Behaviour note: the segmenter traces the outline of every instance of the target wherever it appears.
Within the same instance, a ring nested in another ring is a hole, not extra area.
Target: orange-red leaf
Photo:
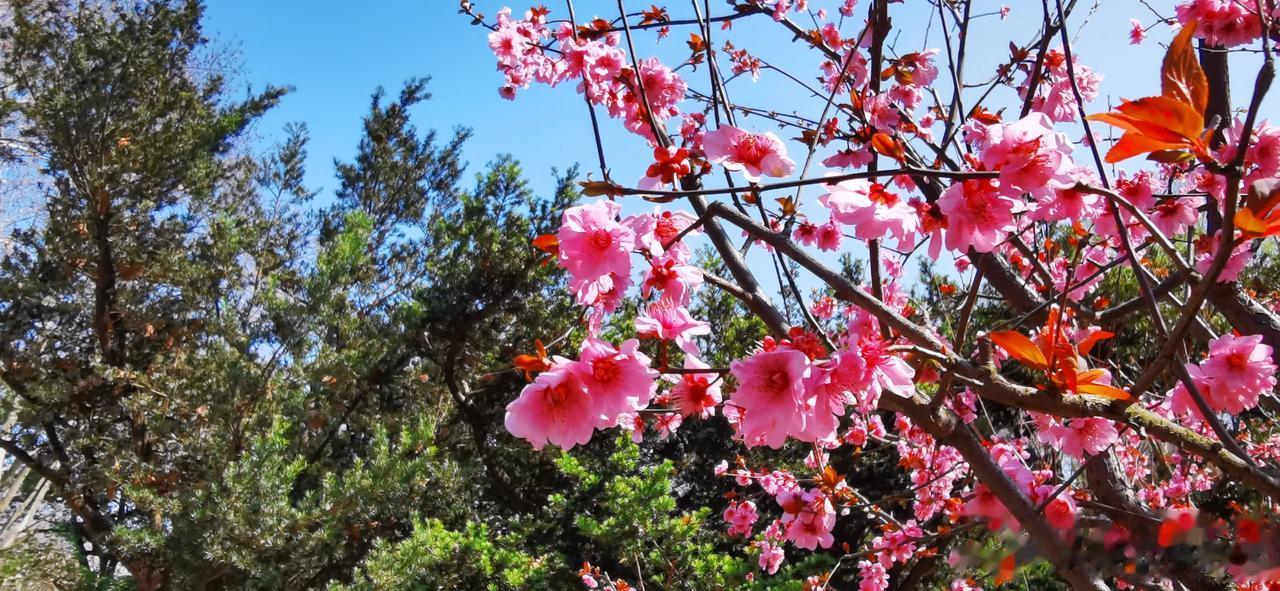
[[[783,216],[792,216],[796,214],[797,210],[793,197],[784,197],[776,199],[780,206]]]
[[[1076,387],[1077,393],[1084,394],[1089,394],[1117,400],[1127,400],[1132,397],[1129,393],[1122,389],[1108,385],[1092,383],[1078,383]]]
[[[998,568],[997,574],[994,580],[996,586],[1002,585],[1012,580],[1016,567],[1016,559],[1014,554],[1009,554],[1000,561]]]
[[[871,144],[876,153],[892,158],[897,161],[902,162],[905,158],[905,151],[904,147],[900,141],[883,132],[879,132],[872,135]]]
[[[1174,99],[1161,96],[1143,98],[1132,101],[1124,101],[1114,112],[1091,115],[1087,118],[1123,128],[1126,132],[1107,154],[1106,162],[1114,163],[1143,153],[1166,150],[1188,149],[1197,153],[1203,153],[1203,116],[1195,111],[1192,106]]]
[[[1248,208],[1239,209],[1234,218],[1235,226],[1239,230],[1247,237],[1260,236],[1267,236],[1271,227],[1267,220],[1259,218]]]
[[[550,254],[558,254],[559,242],[557,234],[543,234],[536,237],[532,242],[535,247]]]
[[[1244,207],[1237,211],[1234,219],[1236,227],[1248,238],[1280,235],[1280,181],[1268,179],[1254,183],[1251,187]]]
[[[1179,145],[1154,140],[1135,132],[1126,132],[1112,147],[1105,156],[1105,162],[1110,163],[1116,163],[1149,152],[1162,152],[1174,149]]]
[[[1106,155],[1106,162],[1114,163],[1145,153],[1157,153],[1161,159],[1176,158],[1177,152],[1185,150],[1201,158],[1206,158],[1204,114],[1208,100],[1208,82],[1191,42],[1196,26],[1194,21],[1185,25],[1170,45],[1162,64],[1161,75],[1161,95],[1123,102],[1114,112],[1092,115],[1087,118],[1125,129],[1125,133]]]
[[[1092,333],[1078,344],[1077,349],[1081,355],[1088,355],[1093,346],[1099,342],[1110,338],[1114,336],[1114,333],[1100,330]]]
[[[1190,106],[1203,118],[1208,102],[1208,82],[1191,42],[1198,23],[1193,20],[1185,24],[1171,43],[1163,60],[1161,71],[1161,86],[1162,96],[1180,101]]]
[[[1048,361],[1044,354],[1036,344],[1024,335],[1015,331],[998,331],[989,334],[991,340],[1024,365],[1038,369],[1047,369]]]
[[[536,354],[520,354],[515,357],[513,361],[513,365],[522,371],[527,381],[533,381],[532,374],[545,371],[551,368],[551,361],[545,347],[539,338],[535,342]]]
[[[1173,142],[1181,140],[1192,141],[1199,138],[1204,129],[1203,115],[1187,103],[1161,96],[1162,97],[1146,97],[1136,100],[1124,102],[1116,109],[1124,116],[1137,123],[1141,132],[1156,139]],[[1159,131],[1165,131],[1167,135],[1159,135]]]

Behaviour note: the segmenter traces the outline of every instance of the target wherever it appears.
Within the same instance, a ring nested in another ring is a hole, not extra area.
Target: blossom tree
[[[1070,589],[1266,589],[1280,581],[1274,541],[1280,533],[1280,440],[1272,428],[1280,329],[1274,301],[1241,281],[1280,234],[1280,129],[1264,120],[1280,8],[1271,0],[1185,0],[1146,8],[1156,22],[1131,21],[1130,43],[1168,42],[1162,63],[1116,72],[1147,83],[1150,96],[1120,101],[1109,112],[1089,106],[1107,89],[1103,74],[1077,56],[1070,31],[1088,19],[1073,0],[1019,4],[1017,10],[1039,12],[1041,27],[1030,39],[1012,39],[1004,59],[975,60],[974,36],[1005,36],[1009,8],[968,0],[735,0],[637,8],[618,0],[610,13],[585,18],[570,1],[560,8],[501,9],[489,18],[465,0],[461,11],[486,29],[507,99],[538,83],[581,95],[595,136],[600,178],[582,184],[591,201],[565,210],[561,229],[534,242],[567,272],[588,335],[580,345],[521,359],[531,383],[507,408],[506,427],[535,447],[580,445],[604,430],[622,428],[638,439],[725,420],[734,430],[720,469],[689,478],[733,478],[739,490],[723,512],[725,527],[759,557],[762,578],[805,551],[833,553],[835,568],[811,574],[808,589],[826,589],[837,570],[855,571],[862,591],[910,585],[916,564],[941,558],[955,574],[952,590],[1008,583],[1019,564],[1043,558]],[[706,288],[735,296],[771,333],[748,354],[722,367],[709,367],[702,349],[718,337],[690,311],[690,294]],[[905,510],[868,497],[832,465],[864,448],[895,452],[909,485]],[[635,181],[611,175],[601,128],[619,123],[652,158]],[[909,267],[934,261],[954,265],[948,305],[925,310],[915,297]],[[764,71],[817,103],[814,114],[791,105],[738,103],[734,96]],[[810,72],[790,72],[763,60],[752,48],[788,43],[806,50]],[[733,449],[806,450],[805,465],[783,468],[746,460]],[[837,544],[832,528],[855,512],[879,522],[879,534]],[[675,62],[637,53],[638,38],[686,38]],[[608,343],[601,327],[626,307],[639,311],[627,340]],[[1230,70],[1257,65],[1250,94],[1232,104]],[[689,242],[709,242],[728,276],[697,266]],[[586,566],[581,573],[587,587],[630,588],[623,578]],[[977,531],[1001,542],[994,557],[957,542]],[[866,277],[843,273],[825,252],[858,256]],[[982,298],[998,299],[1003,317],[975,313]],[[923,47],[910,52],[898,38],[923,29]],[[894,15],[909,8],[928,18],[895,24]],[[762,33],[733,37],[749,23]],[[1135,354],[1115,342],[1143,342]]]

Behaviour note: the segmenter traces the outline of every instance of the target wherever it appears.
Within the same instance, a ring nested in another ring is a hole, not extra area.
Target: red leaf
[[[876,152],[882,155],[892,158],[901,163],[905,158],[905,149],[900,141],[882,132],[878,132],[873,135],[871,139],[871,145]]]
[[[1076,392],[1080,394],[1088,394],[1116,400],[1127,400],[1131,398],[1131,394],[1122,389],[1107,385],[1091,383],[1078,383],[1076,387]]]
[[[1113,337],[1115,334],[1107,331],[1097,331],[1091,334],[1078,344],[1077,349],[1081,355],[1088,355],[1093,346],[1099,342]]]
[[[1048,361],[1044,354],[1036,344],[1027,337],[1015,331],[998,331],[989,334],[991,340],[1024,365],[1038,369],[1047,369]]]
[[[994,582],[996,586],[1002,585],[1012,580],[1016,567],[1016,559],[1014,554],[1009,554],[1000,561]]]
[[[1171,43],[1163,60],[1161,71],[1161,84],[1162,96],[1177,100],[1190,106],[1198,113],[1203,114],[1207,108],[1208,96],[1208,82],[1195,50],[1192,46],[1192,39],[1198,23],[1193,20],[1185,24]]]

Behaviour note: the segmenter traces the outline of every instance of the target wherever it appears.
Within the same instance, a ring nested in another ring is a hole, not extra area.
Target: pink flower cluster
[[[835,524],[836,513],[828,496],[820,490],[816,489],[805,490],[798,487],[789,486],[778,490],[775,499],[782,508],[783,512],[781,523],[785,533],[785,539],[799,548],[811,550],[830,547],[835,542],[831,532]]]
[[[683,241],[695,219],[687,213],[658,211],[617,219],[621,207],[609,200],[599,200],[565,210],[557,237],[559,242],[558,262],[570,275],[570,287],[579,303],[593,310],[592,321],[576,361],[555,357],[549,369],[538,376],[507,409],[506,426],[512,434],[530,441],[537,449],[549,443],[565,448],[588,441],[594,430],[621,426],[639,437],[647,425],[640,412],[655,399],[658,373],[650,368],[650,359],[638,350],[640,341],[632,338],[616,348],[596,337],[601,316],[616,309],[631,283],[632,254],[644,257],[649,263],[641,289],[645,297],[658,296],[636,320],[638,336],[674,342],[686,352],[685,365],[692,369],[707,367],[696,358],[697,348],[694,338],[709,331],[706,323],[694,320],[687,309],[693,291],[703,283],[701,273],[689,264],[692,251]],[[721,400],[718,383],[712,374],[685,373],[671,392],[660,397],[662,403],[674,405],[674,411],[658,414],[655,427],[663,438],[678,427],[686,416],[710,417]]]
[[[1051,526],[1068,533],[1072,531],[1078,511],[1070,486],[1063,488],[1053,482],[1053,472],[1049,470],[1031,470],[1025,463],[1030,456],[1017,441],[992,443],[989,450],[991,456],[1022,493],[1037,507],[1044,506],[1044,515]],[[1021,526],[992,490],[983,484],[976,484],[971,497],[962,508],[962,515],[987,519],[987,526],[994,531],[1006,527],[1017,532]]]
[[[1262,27],[1255,10],[1254,3],[1231,0],[1188,0],[1175,6],[1176,18],[1184,25],[1194,20],[1199,22],[1195,35],[1205,40],[1207,44],[1228,47],[1239,46],[1259,38],[1262,33]],[[1274,8],[1271,16],[1275,16]]]
[[[819,198],[820,202],[831,211],[833,220],[841,224],[852,226],[856,237],[863,240],[876,240],[892,234],[897,240],[900,250],[908,250],[913,246],[918,224],[918,218],[915,208],[897,194],[880,184],[858,179],[841,182],[827,187],[829,192]]]
[[[795,170],[795,163],[787,157],[786,147],[780,138],[771,132],[759,133],[751,133],[730,125],[724,125],[713,131],[706,133],[703,137],[703,148],[709,162],[723,165],[727,170],[739,172],[750,182],[758,182],[762,176],[779,177],[789,176]]]
[[[551,369],[538,375],[507,408],[505,422],[506,429],[514,435],[527,440],[538,450],[548,443],[567,449],[588,442],[595,429],[616,427],[620,416],[647,407],[657,387],[657,372],[649,368],[650,359],[638,350],[639,342],[632,338],[617,348],[594,338],[588,338],[584,342],[577,361],[557,357]]]
[[[580,79],[578,89],[594,104],[604,106],[612,118],[621,118],[626,128],[655,142],[652,125],[680,114],[677,105],[684,97],[687,87],[683,79],[656,58],[641,59],[634,67],[627,64],[626,55],[619,47],[620,35],[615,32],[589,36],[580,34],[568,23],[563,23],[553,34],[546,26],[547,9],[535,9],[527,12],[524,19],[512,19],[510,8],[504,8],[498,13],[496,26],[489,36],[489,45],[506,80],[499,92],[504,98],[513,99],[517,89],[529,87],[533,81],[554,86],[565,80]],[[558,43],[559,58],[553,58],[545,51],[553,35]]]
[[[844,415],[846,406],[852,405],[862,414],[873,412],[882,390],[906,397],[914,392],[914,370],[899,357],[889,352],[887,345],[874,330],[858,331],[851,328],[845,347],[825,358],[820,345],[813,347],[798,346],[805,333],[793,331],[793,339],[776,342],[766,340],[764,348],[753,355],[731,363],[730,370],[738,384],[726,408],[747,446],[766,445],[773,448],[780,448],[788,438],[817,442],[837,442],[838,416]]]
[[[1028,88],[1031,81],[1029,72],[1027,81],[1019,89],[1021,96],[1025,98],[1029,92],[1033,95],[1032,107],[1036,112],[1044,114],[1055,122],[1072,122],[1079,118],[1079,111],[1074,91],[1078,89],[1086,105],[1096,98],[1103,77],[1086,65],[1079,63],[1078,54],[1071,68],[1067,68],[1067,56],[1059,49],[1052,49],[1046,53],[1044,65],[1038,87]],[[1071,74],[1073,68],[1075,75],[1075,88],[1073,88]]]
[[[1198,364],[1187,364],[1186,368],[1193,378],[1193,382],[1204,397],[1211,410],[1238,414],[1257,406],[1260,396],[1272,392],[1277,384],[1276,366],[1272,360],[1273,347],[1262,343],[1262,337],[1258,335],[1244,336],[1227,334],[1213,340],[1210,344],[1206,359]],[[1192,418],[1201,419],[1202,415],[1183,384],[1179,384],[1170,393],[1172,409],[1176,414]]]
[[[752,534],[755,522],[759,519],[755,503],[749,500],[740,502],[733,500],[723,513],[723,518],[729,526],[728,533],[732,535],[738,535],[749,538]]]
[[[1093,417],[1064,419],[1059,419],[1039,413],[1033,413],[1032,417],[1040,440],[1070,456],[1079,459],[1085,459],[1089,456],[1101,453],[1118,440],[1118,432],[1113,421]]]

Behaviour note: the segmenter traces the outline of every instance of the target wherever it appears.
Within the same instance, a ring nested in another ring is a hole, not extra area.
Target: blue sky
[[[471,128],[475,134],[465,151],[472,173],[498,153],[511,153],[521,162],[534,190],[548,191],[552,185],[550,170],[581,162],[584,174],[597,170],[594,145],[582,98],[569,85],[523,89],[514,102],[501,99],[496,91],[503,81],[485,41],[487,32],[458,13],[456,0],[387,0],[376,2],[329,0],[212,0],[207,9],[206,32],[218,42],[239,51],[244,68],[237,81],[257,89],[266,84],[291,85],[296,90],[254,130],[265,147],[277,138],[286,122],[306,122],[312,135],[307,182],[327,200],[335,187],[333,159],[349,160],[355,151],[372,90],[381,85],[392,95],[406,78],[430,75],[432,97],[413,114],[420,129],[434,128],[445,134],[456,125]],[[1128,44],[1129,18],[1151,24],[1156,17],[1137,0],[1111,0],[1097,4],[1082,0],[1069,28],[1079,60],[1107,76],[1091,111],[1106,110],[1107,103],[1157,93],[1159,58],[1172,34],[1166,26],[1156,26],[1143,46]],[[1041,3],[1030,0],[974,1],[973,14],[993,13],[1004,3],[1013,6],[1008,21],[989,16],[976,20],[970,42],[966,81],[985,81],[1008,55],[1009,43],[1025,44],[1038,33]],[[819,58],[792,42],[790,34],[767,18],[755,17],[736,21],[732,33],[715,32],[716,45],[727,36],[737,45],[809,82],[815,80]],[[766,71],[756,83],[744,77],[730,84],[731,95],[738,104],[782,109],[815,119],[825,104],[776,73]],[[943,46],[931,4],[921,0],[892,5],[895,34],[890,38],[897,54]],[[612,177],[625,184],[639,178],[652,156],[642,139],[623,130],[619,122],[605,118],[601,120]],[[642,56],[656,55],[672,66],[689,56],[685,43],[691,30],[685,27],[659,43],[652,32],[638,34],[635,45]],[[1248,96],[1256,56],[1234,56],[1236,103]],[[617,16],[614,0],[577,0],[578,18]],[[993,111],[1017,100],[1011,89],[1000,89],[989,101]],[[858,17],[842,23],[845,36],[857,34],[866,1],[859,3]],[[705,70],[680,72],[695,87],[705,90]],[[491,19],[503,2],[478,0],[473,3]],[[776,127],[762,119],[747,119],[739,124],[767,131]],[[667,2],[675,19],[689,16],[684,2]],[[561,2],[549,1],[553,18],[564,18]],[[805,148],[792,142],[792,157],[802,162]],[[1172,2],[1151,2],[1159,10],[1172,15]],[[1075,140],[1081,136],[1079,128],[1062,127]],[[1087,152],[1078,147],[1076,159],[1087,164]],[[817,189],[809,189],[806,201],[813,207]],[[627,8],[637,10],[651,3],[632,1]],[[839,4],[833,1],[811,0],[814,6]],[[625,206],[631,211],[648,205],[632,202]],[[512,5],[519,16],[529,4]],[[724,3],[715,1],[711,10],[724,10]],[[937,87],[950,88],[944,74]],[[810,175],[824,173],[819,166]]]
[[[370,93],[380,84],[393,93],[405,79],[430,75],[432,98],[415,113],[419,126],[446,132],[454,126],[468,126],[476,133],[466,152],[474,170],[497,153],[511,153],[521,160],[535,187],[550,187],[549,168],[581,162],[588,172],[597,161],[583,103],[570,86],[525,89],[514,103],[500,98],[495,91],[502,81],[486,45],[485,30],[470,25],[453,0],[387,0],[376,2],[277,0],[213,0],[208,7],[206,29],[211,37],[240,51],[244,68],[239,81],[257,88],[267,83],[292,85],[296,90],[255,130],[266,142],[274,139],[287,121],[306,121],[312,133],[309,179],[312,185],[328,192],[334,188],[332,159],[351,157],[360,135],[360,117],[366,112]],[[1158,41],[1167,41],[1168,30],[1159,26],[1145,45],[1133,48],[1127,44],[1128,17],[1136,16],[1149,24],[1154,17],[1135,0],[1110,0],[1087,19],[1077,49],[1082,60],[1106,74],[1102,98],[1152,94],[1157,85]],[[1011,19],[981,18],[971,41],[970,79],[985,77],[1006,54],[1009,41],[1023,43],[1034,35],[1039,23],[1039,3],[1028,0],[1002,0],[1013,7]],[[817,58],[790,42],[790,35],[766,18],[740,20],[731,34],[734,42],[810,81],[816,74]],[[766,72],[756,84],[742,79],[731,88],[740,103],[787,107],[813,118],[821,109],[821,101],[806,96],[776,74]],[[641,173],[647,150],[640,139],[621,130],[616,121],[604,121],[611,168],[618,179],[629,179]],[[904,31],[897,41],[900,53],[922,49],[929,4],[919,0],[893,6],[894,25]],[[637,50],[644,55],[657,54],[671,63],[686,55],[687,30],[678,30],[659,45],[651,33],[637,36]],[[613,16],[614,1],[578,0],[580,18],[600,9],[602,16]],[[479,10],[491,16],[503,3],[478,0]],[[1002,3],[977,1],[974,13],[996,11]],[[701,87],[704,72],[685,72],[688,78]],[[674,16],[681,16],[684,3],[668,2]],[[941,47],[935,24],[928,47]],[[552,17],[563,16],[558,2],[550,2]],[[850,36],[858,25],[851,18],[843,27]],[[1084,21],[1084,10],[1079,10],[1072,31]],[[1130,64],[1144,64],[1143,70],[1133,72]],[[517,14],[528,6],[515,4]]]

